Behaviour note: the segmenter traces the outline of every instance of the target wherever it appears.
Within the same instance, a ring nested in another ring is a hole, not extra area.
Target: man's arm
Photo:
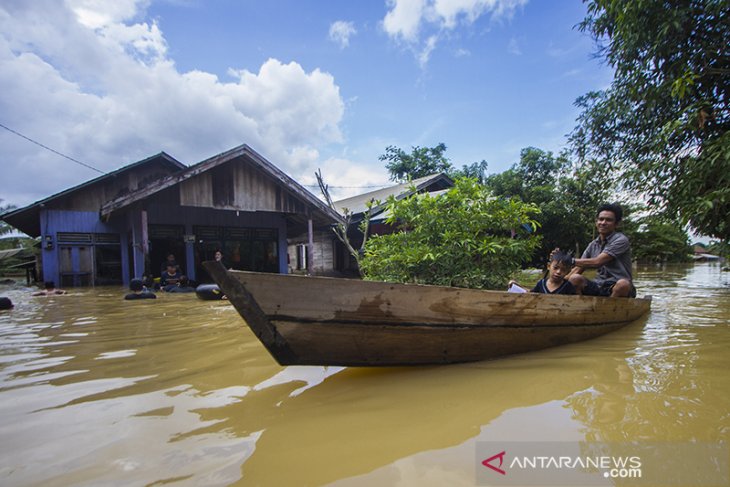
[[[575,259],[574,265],[580,268],[597,268],[607,264],[612,261],[614,257],[608,253],[602,252],[597,257],[591,258],[585,258]]]
[[[575,274],[582,274],[586,268],[598,268],[608,263],[614,259],[614,257],[604,252],[593,258],[586,258],[574,259],[574,268],[564,277],[568,279]]]

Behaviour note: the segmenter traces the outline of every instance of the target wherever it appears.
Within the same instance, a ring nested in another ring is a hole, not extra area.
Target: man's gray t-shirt
[[[598,269],[596,281],[600,281],[625,279],[632,280],[631,265],[631,251],[629,239],[622,233],[618,232],[614,232],[607,237],[605,242],[599,237],[590,243],[583,253],[582,258],[593,258],[597,257],[602,253],[606,253],[614,258],[608,263]]]

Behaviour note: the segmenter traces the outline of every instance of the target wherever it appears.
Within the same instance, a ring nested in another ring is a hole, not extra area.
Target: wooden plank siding
[[[336,275],[344,269],[336,269],[335,260],[335,253],[341,250],[337,243],[337,238],[331,230],[319,230],[313,232],[313,247],[310,255],[313,260],[311,270],[313,275],[327,276]],[[308,235],[305,233],[288,240],[288,247],[289,273],[306,273],[306,269],[297,269],[297,247],[301,245],[308,246]]]
[[[108,201],[144,188],[153,182],[169,175],[172,171],[161,164],[153,161],[149,164],[139,167],[135,170],[102,180],[91,187],[80,190],[59,198],[46,204],[46,207],[75,211],[91,211],[98,212],[100,207]]]
[[[298,198],[285,189],[270,176],[237,158],[210,170],[180,182],[180,204],[184,206],[204,207],[218,209],[248,211],[267,211],[281,213],[304,214],[306,210],[304,203]]]

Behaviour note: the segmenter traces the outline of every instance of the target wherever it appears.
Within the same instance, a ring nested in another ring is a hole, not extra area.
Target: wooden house
[[[244,144],[188,168],[164,153],[128,166],[3,216],[3,220],[29,235],[42,238],[42,262],[44,279],[54,281],[62,286],[128,283],[131,278],[145,275],[160,276],[162,264],[168,254],[173,254],[186,275],[200,282],[209,280],[200,263],[213,258],[216,250],[222,250],[225,265],[235,269],[288,273],[288,239],[303,233],[307,235],[309,271],[313,269],[316,260],[312,253],[315,232],[332,224],[342,217],[308,191],[248,146]]]

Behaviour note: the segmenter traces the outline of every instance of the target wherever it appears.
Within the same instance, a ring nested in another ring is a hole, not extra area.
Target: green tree
[[[588,93],[575,102],[582,110],[570,140],[581,161],[597,162],[604,172],[595,177],[612,177],[626,188],[646,193],[653,207],[680,218],[702,233],[727,241],[730,237],[730,134],[730,11],[725,0],[590,0],[586,16],[579,28],[591,34],[598,44],[598,54],[616,71],[612,84],[604,91]]]
[[[4,214],[16,209],[17,207],[14,205],[9,204],[7,205],[1,204],[4,200],[0,197],[0,216],[4,215]],[[13,232],[13,228],[4,221],[0,221],[0,236],[9,234]]]
[[[486,160],[462,165],[462,169],[456,169],[445,155],[447,147],[444,143],[440,143],[433,148],[413,147],[410,155],[401,149],[394,146],[387,146],[385,154],[379,156],[379,160],[386,162],[386,168],[390,174],[390,180],[400,182],[404,182],[437,173],[444,173],[454,179],[464,177],[477,179],[480,184],[486,180],[488,165]]]
[[[687,233],[679,222],[668,221],[660,215],[649,215],[635,219],[634,224],[621,230],[629,236],[632,243],[632,257],[641,262],[658,262],[663,263],[688,261],[692,252]]]
[[[539,211],[535,206],[513,199],[495,197],[474,179],[463,178],[455,180],[455,187],[440,195],[419,194],[399,201],[392,197],[388,200],[388,223],[398,227],[394,233],[372,236],[367,243],[361,265],[366,279],[396,282],[411,282],[462,287],[499,289],[504,287],[515,270],[531,256],[539,241],[535,234],[527,231],[526,226],[533,230],[537,224],[533,217]]]
[[[551,153],[532,147],[521,150],[520,161],[502,173],[489,176],[485,182],[495,195],[506,197],[518,197],[523,201],[537,205],[541,211],[536,220],[540,223],[538,233],[542,236],[541,245],[529,263],[539,267],[544,264],[552,249],[558,247],[579,253],[591,241],[596,208],[608,199],[608,190],[605,180],[593,178],[591,173],[584,168],[573,165],[565,155],[555,156]]]
[[[403,182],[441,172],[450,173],[453,169],[451,162],[446,158],[444,154],[447,148],[444,143],[440,143],[432,148],[414,146],[410,155],[401,149],[394,146],[388,146],[385,153],[379,157],[379,160],[386,162],[386,168],[390,174],[391,181]]]
[[[486,160],[481,160],[483,161],[473,163],[468,165],[463,165],[461,169],[452,171],[448,174],[453,178],[469,178],[476,179],[480,184],[484,184],[488,176],[487,175],[488,164]]]

